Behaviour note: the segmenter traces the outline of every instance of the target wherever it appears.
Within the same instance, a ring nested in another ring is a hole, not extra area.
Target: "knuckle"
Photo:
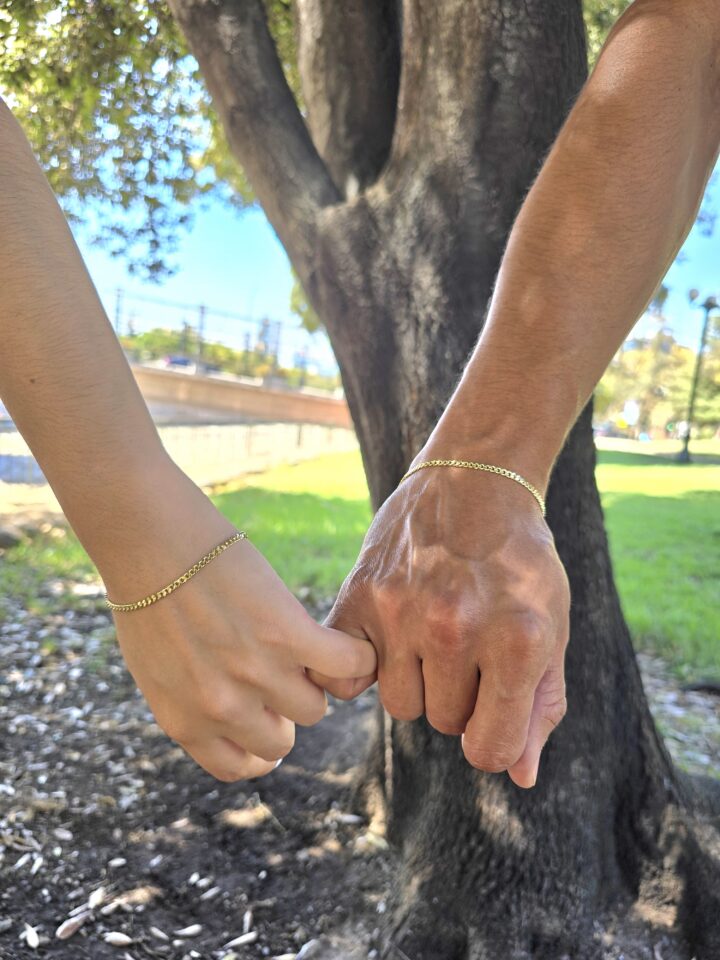
[[[514,670],[536,667],[539,662],[546,660],[549,650],[549,631],[545,619],[536,613],[527,612],[514,618],[504,626],[502,631],[504,651],[510,659],[511,664]]]
[[[463,607],[464,599],[462,592],[449,586],[435,587],[427,614],[431,622],[440,626],[452,622],[457,619],[458,611]]]
[[[525,649],[530,656],[546,650],[548,626],[544,616],[534,611],[527,611],[516,616],[513,623],[513,634],[519,646]]]
[[[325,696],[311,701],[304,707],[302,720],[300,721],[302,726],[311,726],[316,724],[322,720],[326,713],[328,704]]]
[[[466,758],[471,765],[483,771],[495,773],[504,771],[518,759],[511,751],[501,746],[488,747],[485,743],[479,743],[466,738],[463,745],[463,750]]]
[[[171,740],[181,745],[185,744],[191,739],[190,735],[190,731],[186,723],[181,720],[170,719],[164,721],[158,720],[159,725]]]
[[[236,782],[245,778],[245,772],[239,768],[234,769],[230,767],[217,767],[213,766],[204,768],[217,780],[228,783]]]
[[[295,725],[293,724],[288,730],[278,737],[275,748],[272,752],[272,756],[265,758],[271,760],[278,760],[287,756],[292,750],[295,744]]]
[[[406,592],[402,584],[389,576],[382,581],[373,583],[372,588],[372,594],[375,605],[383,621],[396,622],[402,618],[406,600]]]
[[[564,696],[550,704],[543,709],[543,717],[550,722],[554,728],[558,726],[567,713],[567,698]]]
[[[295,745],[296,724],[284,718],[278,718],[277,724],[268,737],[263,739],[263,746],[251,751],[266,761],[276,761],[283,758],[289,754]]]
[[[393,719],[410,722],[418,719],[423,713],[423,709],[404,704],[399,704],[391,701],[389,703],[383,700],[383,705]]]
[[[452,617],[441,618],[435,613],[428,616],[426,620],[428,638],[433,648],[441,653],[443,657],[453,660],[465,654],[469,646],[471,633],[459,619],[455,613]]]
[[[439,717],[432,715],[428,712],[426,715],[428,722],[435,730],[442,734],[456,736],[461,735],[464,731],[465,725],[457,721],[453,721],[451,718]]]
[[[203,700],[203,712],[206,717],[213,722],[221,724],[231,722],[235,713],[237,712],[237,705],[234,698],[231,698],[226,695],[208,695]]]
[[[259,658],[250,655],[242,658],[238,657],[228,669],[228,676],[233,680],[247,687],[262,687],[266,672]],[[272,645],[273,641],[268,640],[266,645],[264,635],[263,642],[264,646]]]
[[[457,590],[447,589],[435,590],[426,610],[425,617],[429,633],[448,640],[462,637],[465,632],[464,627],[463,609],[468,600]]]
[[[326,688],[331,695],[337,699],[348,701],[354,698],[357,685],[355,679],[340,679],[328,684]],[[324,716],[327,708],[327,702],[326,700],[322,716]]]

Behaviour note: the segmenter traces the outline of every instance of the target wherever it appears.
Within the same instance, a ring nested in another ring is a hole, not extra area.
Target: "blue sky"
[[[139,281],[127,273],[120,259],[113,259],[100,248],[89,244],[80,229],[76,231],[76,237],[91,275],[110,317],[114,319],[117,287],[122,287],[125,293],[122,306],[123,332],[127,332],[127,323],[130,317],[137,332],[156,326],[179,328],[184,320],[196,325],[198,315],[195,309],[167,308],[134,300],[134,295],[196,305],[203,304],[209,309],[204,331],[206,338],[242,348],[248,333],[254,338],[264,317],[285,323],[281,347],[281,363],[291,363],[297,351],[306,347],[318,370],[334,368],[332,353],[323,333],[312,337],[299,327],[299,319],[290,312],[290,295],[293,283],[288,257],[261,210],[253,209],[238,213],[217,202],[198,212],[192,229],[182,235],[178,252],[172,260],[178,267],[174,275],[158,284]],[[244,321],[213,316],[212,309],[244,316]]]
[[[306,346],[316,367],[326,369],[333,363],[330,348],[322,334],[312,338],[298,327],[299,321],[291,314],[289,303],[292,280],[288,259],[277,237],[261,211],[255,208],[239,214],[216,202],[198,213],[192,230],[182,236],[176,259],[178,269],[174,276],[158,284],[144,283],[127,275],[121,260],[114,260],[97,247],[90,246],[79,230],[75,232],[86,262],[111,319],[114,314],[116,289],[122,286],[128,295],[122,305],[125,324],[131,315],[137,331],[156,326],[180,327],[183,318],[194,324],[198,314],[192,310],[168,309],[131,300],[133,294],[195,304],[243,315],[248,320],[242,323],[209,315],[206,325],[206,336],[241,348],[247,331],[254,334],[262,317],[289,324],[295,331],[286,330],[282,339],[281,362],[291,362],[296,352]],[[677,262],[670,268],[665,281],[672,290],[665,310],[678,341],[696,348],[701,324],[701,311],[688,304],[687,290],[698,287],[703,298],[710,293],[720,294],[720,223],[710,238],[694,227]],[[720,163],[709,190],[715,208],[720,207]],[[632,335],[642,335],[651,325],[642,317]]]

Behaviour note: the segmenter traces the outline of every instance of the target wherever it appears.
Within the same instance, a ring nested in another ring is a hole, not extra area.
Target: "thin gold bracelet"
[[[201,569],[232,544],[241,540],[247,539],[246,533],[238,531],[208,552],[182,575],[160,590],[147,596],[141,600],[131,603],[119,604],[112,602],[106,593],[105,599],[108,606],[114,611],[131,611],[146,607],[171,593],[197,573]]]
[[[483,463],[451,459],[444,460],[440,459],[424,461],[409,470],[402,478],[400,483],[420,470],[430,467],[458,467],[497,474],[512,480],[521,485],[531,493],[540,506],[544,517],[546,512],[546,506],[544,498],[538,489],[516,472],[495,465]]]

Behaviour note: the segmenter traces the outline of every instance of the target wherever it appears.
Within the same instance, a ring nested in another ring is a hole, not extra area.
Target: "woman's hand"
[[[316,624],[252,544],[245,540],[232,544],[183,585],[159,601],[137,611],[113,612],[119,643],[129,669],[161,727],[205,769],[220,780],[231,781],[267,774],[293,748],[296,724],[311,725],[323,718],[327,706],[326,693],[306,676],[307,667],[334,678],[356,678],[374,674],[377,659],[371,643]],[[162,482],[162,498],[145,517],[143,545],[129,565],[119,556],[96,560],[111,600],[120,604],[137,600],[174,579],[235,529],[193,483],[176,468]]]

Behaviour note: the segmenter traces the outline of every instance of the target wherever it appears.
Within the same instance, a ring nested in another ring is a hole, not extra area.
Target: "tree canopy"
[[[226,149],[197,68],[163,0],[103,0],[91,6],[76,0],[8,0],[0,4],[0,90],[22,125],[69,219],[83,222],[94,240],[127,261],[130,269],[152,277],[168,272],[179,234],[190,223],[190,203],[199,196],[219,191],[227,202],[243,205],[250,200],[249,190]]]
[[[173,270],[172,256],[183,230],[190,226],[197,198],[213,195],[240,209],[254,202],[251,188],[231,154],[195,62],[191,56],[164,0],[96,0],[91,9],[80,0],[0,0],[0,90],[17,116],[70,220],[83,223],[92,240],[126,262],[130,272],[157,279]],[[266,0],[268,20],[291,90],[299,98],[293,0]],[[611,25],[630,0],[584,0],[590,57],[593,62]],[[299,304],[307,302],[300,290],[293,294]]]

